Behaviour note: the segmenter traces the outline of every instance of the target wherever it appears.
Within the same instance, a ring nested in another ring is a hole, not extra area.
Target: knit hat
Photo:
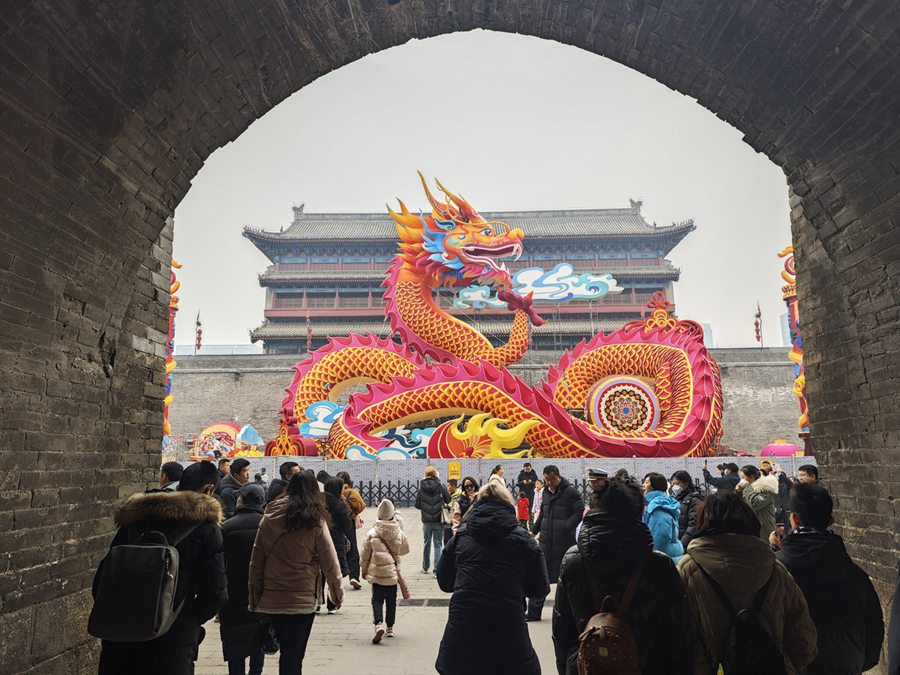
[[[249,483],[240,488],[239,493],[243,505],[248,506],[263,506],[266,501],[265,491],[259,484]]]
[[[385,498],[380,503],[377,509],[377,518],[380,520],[393,520],[395,515],[395,508],[393,504],[389,499]]]

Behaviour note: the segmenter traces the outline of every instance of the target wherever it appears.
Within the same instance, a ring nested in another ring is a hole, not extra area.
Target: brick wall
[[[895,103],[900,99],[900,5],[889,0],[860,3],[736,3],[687,0],[671,3],[615,3],[590,0],[510,0],[504,3],[265,0],[254,3],[129,2],[13,2],[0,15],[0,425],[0,658],[5,670],[68,673],[90,670],[94,647],[83,633],[87,581],[111,531],[108,515],[114,497],[146,481],[156,460],[161,421],[160,334],[166,329],[163,292],[168,280],[158,264],[157,238],[205,159],[280,101],[323,74],[375,51],[447,32],[484,28],[553,39],[617,60],[695,99],[742,132],[747,143],[783,168],[794,191],[792,219],[809,368],[813,440],[839,500],[839,520],[851,550],[886,590],[894,576],[900,522],[894,507],[900,454],[900,297],[900,173]]]

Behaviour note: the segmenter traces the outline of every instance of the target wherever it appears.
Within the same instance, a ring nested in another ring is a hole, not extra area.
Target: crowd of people
[[[438,674],[539,674],[542,668],[530,640],[528,622],[542,620],[545,601],[556,583],[551,625],[557,672],[561,675],[607,673],[613,660],[626,673],[860,673],[878,664],[884,635],[881,603],[867,574],[850,559],[839,536],[832,532],[833,501],[813,465],[803,465],[792,479],[772,463],[718,466],[719,477],[702,468],[707,489],[697,486],[688,472],[649,473],[639,480],[623,469],[612,476],[595,468],[588,472],[589,499],[553,465],[544,466],[540,475],[526,462],[513,485],[506,485],[503,465],[497,465],[483,485],[472,476],[442,482],[435,466],[426,468],[414,501],[422,522],[422,572],[434,576],[441,590],[453,594],[435,665]],[[132,642],[103,638],[99,673],[192,673],[206,622],[217,616],[228,675],[261,674],[267,654],[279,653],[279,674],[299,674],[316,614],[341,610],[345,577],[356,591],[367,581],[371,591],[373,644],[394,636],[399,593],[407,597],[401,559],[411,550],[401,517],[390,499],[379,502],[371,528],[363,527],[366,504],[347,472],[315,474],[292,461],[283,462],[271,483],[261,472],[251,480],[248,460],[162,465],[159,486],[126,499],[116,511],[117,534],[95,578],[94,594],[102,596],[108,575],[102,574],[117,549],[167,537],[178,554],[174,621],[164,633]]]

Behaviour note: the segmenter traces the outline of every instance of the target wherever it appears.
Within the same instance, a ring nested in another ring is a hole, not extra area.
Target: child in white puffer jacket
[[[403,523],[392,502],[385,498],[378,506],[377,519],[374,525],[367,533],[361,553],[361,574],[372,586],[372,601],[375,632],[372,642],[377,645],[385,635],[390,638],[394,637],[393,629],[396,615],[398,580],[398,569],[400,557],[410,552],[408,540],[402,528]]]

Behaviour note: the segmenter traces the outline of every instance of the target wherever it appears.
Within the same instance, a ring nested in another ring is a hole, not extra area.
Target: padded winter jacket
[[[324,520],[311,529],[288,530],[286,516],[288,500],[284,499],[269,505],[260,525],[251,556],[249,572],[249,607],[251,611],[273,614],[291,614],[314,613],[321,588],[320,573],[324,573],[333,602],[342,602],[341,573],[336,552],[327,526]]]
[[[402,522],[396,514],[393,520],[377,520],[372,528],[367,532],[361,553],[361,574],[369,583],[383,585],[396,585],[398,580],[394,563],[394,555],[399,562],[400,558],[410,552],[409,542],[402,528]]]
[[[648,675],[691,675],[693,666],[693,631],[684,587],[671,559],[663,553],[653,552],[653,542],[647,526],[636,520],[625,520],[590,510],[583,521],[577,545],[570,548],[563,559],[553,612],[553,638],[557,670],[560,675],[577,675],[577,654],[580,635],[590,618],[598,611],[593,597],[590,572],[601,597],[608,595],[620,599],[638,562],[646,561],[627,617],[643,659],[642,672]]]
[[[697,514],[697,510],[704,498],[700,491],[695,488],[682,492],[674,498],[679,502],[681,510],[679,518],[679,539],[685,548],[693,537],[696,530]]]
[[[643,516],[643,522],[649,528],[653,541],[653,548],[667,555],[676,562],[683,555],[684,551],[678,535],[678,523],[681,513],[681,507],[677,500],[661,491],[652,491],[644,495],[645,509]]]
[[[818,656],[807,668],[806,675],[856,675],[872,668],[878,663],[884,635],[883,615],[878,596],[867,574],[851,560],[840,537],[833,534],[802,528],[783,538],[781,551],[775,557],[787,567],[805,596],[811,617],[817,631]]]
[[[758,592],[772,578],[759,617],[760,624],[783,654],[788,675],[801,674],[817,654],[815,629],[803,593],[786,568],[777,561],[768,544],[755,536],[735,534],[705,535],[702,531],[689,544],[686,553],[678,563],[678,569],[685,586],[696,635],[694,672],[698,675],[714,675],[731,625],[730,615],[700,570],[700,566],[717,582],[737,609],[750,608]]]
[[[447,622],[436,662],[436,670],[443,675],[496,675],[500,673],[512,673],[516,675],[540,675],[541,669],[530,640],[524,612],[525,597],[544,597],[550,592],[542,553],[537,544],[517,522],[514,507],[493,501],[481,500],[474,503],[456,534],[445,547],[438,566],[437,577],[441,590],[452,593]]]
[[[441,483],[437,477],[429,476],[422,480],[416,498],[415,507],[421,511],[421,518],[423,523],[438,523],[442,522],[441,511],[444,505],[450,503],[450,496],[445,486]]]
[[[220,482],[218,489],[219,498],[222,504],[224,515],[226,519],[234,515],[236,508],[236,504],[241,486],[234,478],[231,474],[227,474]]]
[[[778,482],[775,476],[770,475],[761,477],[752,483],[744,486],[741,491],[742,498],[750,505],[760,522],[760,538],[767,542],[771,533],[775,530],[776,525],[775,514],[775,498],[778,492]]]
[[[329,513],[331,521],[329,529],[338,559],[342,577],[349,575],[349,568],[347,554],[351,539],[356,537],[356,531],[348,509],[342,498],[336,495],[325,492],[326,507]]]
[[[725,474],[720,477],[713,477],[705,467],[703,471],[704,480],[710,485],[716,488],[717,492],[734,492],[737,485],[740,481],[740,477],[738,473],[729,473]]]
[[[263,515],[262,509],[255,507],[241,507],[222,527],[225,556],[226,574],[228,582],[228,602],[219,610],[220,631],[224,660],[247,658],[261,648],[267,629],[264,616],[248,610],[248,583],[249,565],[254,543]]]
[[[540,546],[543,551],[550,581],[555,584],[559,576],[560,565],[563,557],[568,549],[575,544],[575,535],[576,529],[582,518],[584,503],[577,489],[565,479],[562,479],[555,492],[551,492],[547,486],[543,490],[541,509],[532,527],[532,533],[540,535]]]
[[[169,630],[158,638],[142,645],[154,645],[160,654],[171,646],[194,646],[199,643],[202,625],[214,616],[227,599],[227,594],[222,535],[219,524],[222,518],[222,507],[216,498],[190,491],[136,494],[125,500],[118,508],[114,516],[115,523],[119,528],[110,546],[127,543],[133,537],[139,538],[143,533],[154,531],[170,534],[180,527],[189,523],[198,523],[197,527],[176,546],[180,556],[178,583],[175,597],[176,603],[185,602],[183,608]],[[127,663],[131,643],[118,643],[103,641],[104,661],[108,663]],[[94,583],[100,578],[99,568]]]

